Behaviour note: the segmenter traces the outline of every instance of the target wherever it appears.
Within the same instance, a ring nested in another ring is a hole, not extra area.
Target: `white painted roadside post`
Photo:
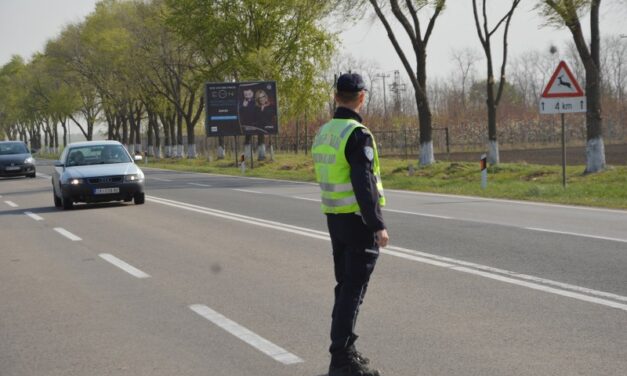
[[[481,170],[481,188],[486,190],[487,186],[487,154],[483,154],[482,153],[480,162]]]
[[[240,163],[241,173],[244,174],[245,174],[246,170],[245,155],[246,154],[242,154],[240,158]]]
[[[539,103],[540,114],[561,114],[562,140],[562,182],[564,189],[566,186],[566,158],[565,135],[565,113],[586,113],[586,98],[584,93],[579,84],[565,62],[561,60],[544,90]]]

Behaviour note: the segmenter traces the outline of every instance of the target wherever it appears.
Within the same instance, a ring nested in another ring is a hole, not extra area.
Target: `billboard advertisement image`
[[[220,83],[207,83],[205,89],[206,119],[205,124],[207,137],[220,136],[278,134],[278,116],[276,83],[272,81],[264,81],[262,82]]]

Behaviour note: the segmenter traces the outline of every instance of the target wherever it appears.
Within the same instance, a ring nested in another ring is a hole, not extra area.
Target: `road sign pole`
[[[561,137],[562,149],[562,178],[563,188],[566,188],[566,156],[565,135],[565,114],[561,112],[561,123],[562,133]]]

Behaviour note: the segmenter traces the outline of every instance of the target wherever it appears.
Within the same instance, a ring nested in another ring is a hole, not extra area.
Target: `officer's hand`
[[[382,248],[387,246],[389,239],[388,233],[387,233],[386,229],[382,229],[382,230],[377,231],[375,235],[377,245]]]

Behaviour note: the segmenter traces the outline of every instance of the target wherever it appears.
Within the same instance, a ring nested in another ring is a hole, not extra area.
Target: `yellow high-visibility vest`
[[[367,130],[365,126],[352,119],[333,119],[321,127],[315,138],[312,151],[317,181],[320,185],[322,202],[321,207],[323,213],[354,213],[360,211],[353,189],[350,177],[350,166],[345,155],[345,148],[349,137],[355,129],[360,128]],[[376,184],[379,194],[379,204],[384,207],[385,201],[380,174],[380,168],[376,143],[373,136],[373,170],[376,180]]]

